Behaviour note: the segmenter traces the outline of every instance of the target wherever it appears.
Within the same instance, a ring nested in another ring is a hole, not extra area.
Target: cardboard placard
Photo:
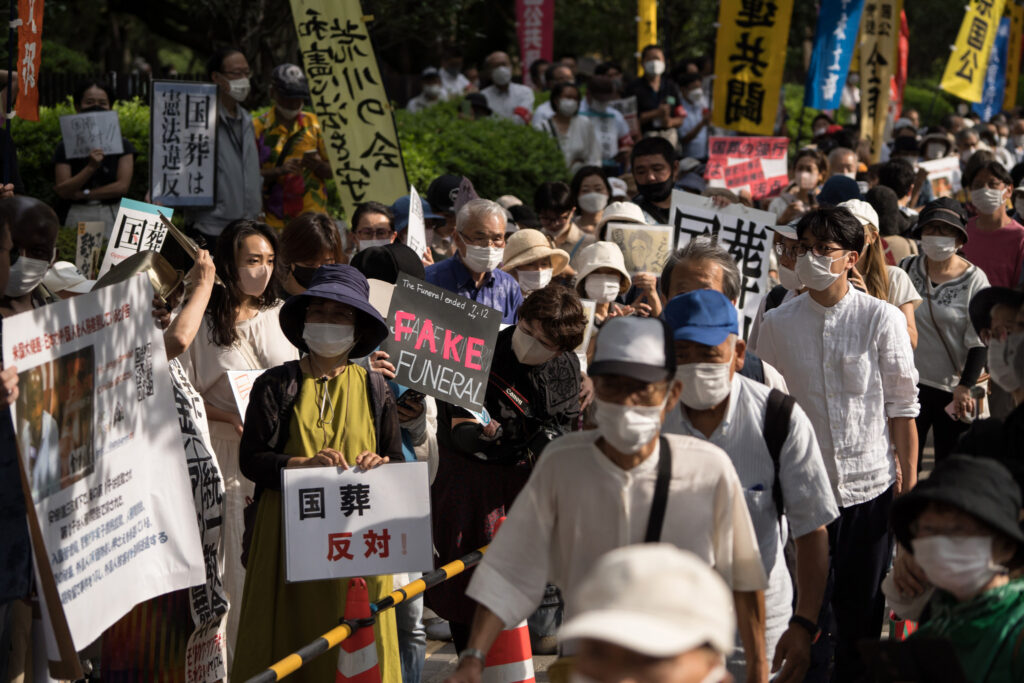
[[[216,84],[179,81],[154,81],[152,85],[151,108],[151,129],[150,186],[151,200],[166,206],[210,207],[215,204],[218,103]]]
[[[784,137],[711,137],[709,141],[709,159],[704,173],[710,187],[722,187],[737,193],[746,189],[757,200],[776,195],[787,187],[789,183],[787,163],[789,139]]]
[[[75,159],[88,157],[93,150],[99,149],[106,155],[119,155],[124,153],[123,140],[117,111],[108,110],[60,116],[59,120],[66,159]]]
[[[618,245],[623,254],[626,268],[631,274],[646,273],[660,274],[673,250],[673,230],[671,226],[630,223],[608,222],[606,229],[608,240]]]
[[[167,228],[160,217],[161,213],[169,218],[173,215],[173,209],[137,201],[125,198],[121,200],[110,240],[99,271],[99,276],[106,274],[111,268],[127,258],[142,251],[161,251],[167,234]]]
[[[406,245],[411,249],[422,259],[429,249],[426,239],[424,214],[421,199],[414,186],[410,186],[410,193],[409,212],[406,237]]]
[[[239,414],[244,422],[250,394],[254,383],[257,378],[265,372],[265,370],[248,370],[244,371],[227,371],[229,381]]]

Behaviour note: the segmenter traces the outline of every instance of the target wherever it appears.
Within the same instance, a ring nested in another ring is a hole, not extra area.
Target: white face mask
[[[578,197],[578,203],[582,211],[593,214],[603,210],[606,206],[608,202],[608,196],[600,192],[581,193]]]
[[[921,237],[921,248],[926,257],[930,260],[938,262],[944,262],[953,256],[956,252],[956,238],[945,236],[926,235]]]
[[[778,271],[780,284],[788,290],[797,291],[801,289],[803,285],[796,271],[779,264]]]
[[[697,104],[703,100],[704,96],[703,90],[700,88],[696,88],[686,92],[685,95],[686,99],[692,104]]]
[[[682,383],[682,391],[681,400],[687,407],[699,410],[708,410],[722,403],[731,394],[731,379],[729,375],[732,364],[732,359],[725,363],[693,363],[681,365],[677,368],[676,379]]]
[[[521,364],[532,366],[540,365],[554,358],[560,352],[549,349],[538,340],[517,326],[512,335],[512,350]]]
[[[819,126],[813,130],[813,135],[816,137],[824,135],[827,133],[827,126]]]
[[[951,537],[947,536],[931,536],[910,541],[914,551],[914,558],[932,584],[952,594],[962,601],[973,597],[998,574],[1005,572],[1005,568],[995,564],[992,558],[992,536]]]
[[[250,82],[248,77],[244,77],[237,79],[229,80],[229,94],[236,102],[243,102],[249,95],[251,89]]]
[[[818,178],[816,174],[806,171],[801,171],[796,174],[796,179],[799,189],[806,191],[812,190],[816,187]]]
[[[26,295],[40,285],[50,267],[50,262],[42,260],[20,256],[14,264],[10,266],[9,279],[4,292],[6,296],[14,298]]]
[[[587,277],[584,284],[584,288],[588,298],[600,303],[610,303],[618,296],[621,288],[621,280],[618,275],[604,274],[592,274]]]
[[[314,323],[305,323],[303,333],[303,339],[311,351],[322,358],[335,358],[347,354],[355,344],[355,336],[354,325],[348,324]]]
[[[358,247],[357,251],[364,251],[371,248],[386,246],[392,243],[390,239],[358,239]]]
[[[981,214],[990,215],[997,213],[1001,207],[1005,206],[1004,190],[992,189],[986,187],[970,191],[970,198],[971,202]]]
[[[839,175],[842,175],[851,179],[856,180],[857,171],[855,170],[851,170],[853,171],[848,171],[840,173]]]
[[[655,59],[646,61],[643,64],[645,74],[656,75],[662,75],[665,71],[665,62],[662,60]]]
[[[281,116],[286,119],[293,119],[297,117],[302,111],[301,107],[294,109],[288,109],[281,106],[279,104],[275,104],[275,107]]]
[[[1003,389],[1008,392],[1013,392],[1021,388],[1021,382],[1015,370],[1016,357],[1024,340],[1024,332],[1016,332],[1003,339],[992,339],[989,344],[988,365],[992,379]]]
[[[844,257],[833,259],[828,256],[818,256],[809,251],[797,259],[795,271],[803,285],[812,290],[817,291],[825,290],[830,286],[840,277],[842,273],[832,273],[831,264]]]
[[[464,264],[469,270],[475,273],[487,273],[492,271],[501,264],[503,257],[504,249],[497,247],[485,247],[470,245],[466,244],[466,253],[463,258]]]
[[[521,270],[517,271],[517,278],[521,289],[524,295],[545,287],[551,282],[553,275],[553,268],[545,268],[538,270]]]
[[[491,78],[492,82],[500,87],[503,87],[511,82],[512,74],[511,68],[508,66],[500,66],[492,69]]]
[[[975,153],[976,149],[965,149],[960,152],[960,158],[962,162],[967,163],[971,157]]]
[[[932,160],[942,158],[945,154],[946,147],[941,143],[928,143],[925,148],[925,159]]]
[[[602,114],[607,112],[609,106],[607,102],[603,101],[599,101],[588,99],[588,107],[589,111]]]
[[[265,264],[256,266],[238,268],[238,289],[243,293],[249,296],[259,297],[263,294],[270,280],[273,271],[270,266]]]
[[[579,103],[576,99],[567,98],[565,99],[559,99],[557,106],[557,110],[560,115],[567,117],[571,117],[577,113],[579,107]]]
[[[634,453],[657,437],[660,431],[662,414],[665,403],[654,406],[629,406],[605,401],[595,397],[595,421],[602,437],[616,450],[624,454]],[[670,455],[662,453],[660,457],[667,457]]]
[[[423,91],[426,96],[430,99],[436,99],[442,95],[443,89],[441,85],[435,84],[428,84],[423,87]]]

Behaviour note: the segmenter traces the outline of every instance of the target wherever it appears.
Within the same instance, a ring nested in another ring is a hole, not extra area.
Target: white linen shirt
[[[874,499],[896,482],[896,470],[888,428],[888,418],[915,418],[919,411],[917,386],[918,376],[904,316],[897,308],[849,286],[847,294],[831,308],[820,305],[809,295],[799,296],[766,313],[757,340],[756,353],[780,370],[793,394],[812,422],[839,507],[845,508]]]
[[[507,91],[503,92],[493,84],[482,90],[489,107],[495,116],[523,124],[528,123],[514,112],[518,108],[523,108],[531,116],[534,109],[534,93],[532,89],[522,84],[510,82]]]
[[[521,622],[540,604],[547,582],[560,586],[566,594],[566,619],[574,613],[576,588],[600,556],[613,549],[644,542],[655,486],[660,449],[629,471],[618,467],[594,443],[601,437],[597,429],[564,435],[547,446],[470,582],[466,594],[492,611],[508,626]],[[717,446],[689,437],[666,435],[672,459],[672,475],[661,540],[694,553],[711,565],[735,591],[762,591],[768,585],[741,485],[728,456]]]

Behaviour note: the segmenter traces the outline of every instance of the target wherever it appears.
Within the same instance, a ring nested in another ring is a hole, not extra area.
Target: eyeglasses
[[[778,243],[773,246],[776,256],[784,256],[794,260],[798,255],[798,247],[792,247],[788,248],[782,243]]]
[[[571,210],[570,212],[560,215],[543,214],[538,216],[539,222],[545,225],[561,225],[569,221],[572,215]]]
[[[374,239],[386,239],[390,237],[393,231],[390,228],[384,227],[386,228],[365,228],[357,230],[356,234],[358,238],[367,240]]]
[[[480,246],[503,247],[505,243],[505,238],[504,234],[497,236],[489,237],[486,235],[482,235],[478,237],[470,237],[463,233],[459,233],[462,239],[466,244],[474,246]]]
[[[251,77],[251,70],[245,69],[247,70],[241,70],[225,71],[221,73],[231,79],[246,78]]]
[[[801,244],[796,247],[796,252],[797,256],[804,256],[808,251],[812,251],[816,256],[830,256],[833,252],[840,251],[847,251],[841,247],[831,247],[821,244],[807,245]]]

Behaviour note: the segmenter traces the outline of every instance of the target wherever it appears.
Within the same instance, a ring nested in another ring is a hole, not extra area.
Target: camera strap
[[[524,396],[505,380],[492,371],[489,377],[489,381],[513,407],[518,413],[527,418],[533,418],[533,414],[528,399]]]

